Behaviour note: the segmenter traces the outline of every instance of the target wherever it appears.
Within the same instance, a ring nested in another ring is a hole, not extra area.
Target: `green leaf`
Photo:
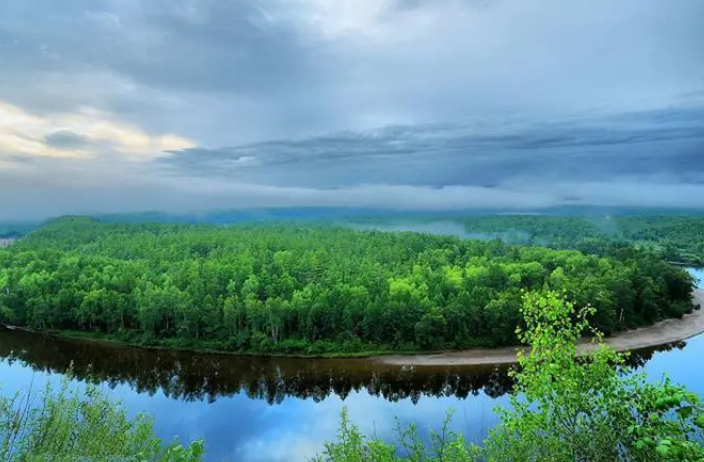
[[[666,457],[670,454],[670,450],[669,446],[661,444],[659,444],[656,448],[656,453],[662,457]]]
[[[669,405],[669,400],[666,398],[660,398],[655,401],[654,406],[656,409],[661,410],[667,408]]]
[[[691,406],[686,406],[681,408],[680,408],[676,411],[681,418],[685,419],[690,418],[694,411],[694,408]]]
[[[704,414],[700,414],[695,418],[694,423],[697,427],[704,429]]]

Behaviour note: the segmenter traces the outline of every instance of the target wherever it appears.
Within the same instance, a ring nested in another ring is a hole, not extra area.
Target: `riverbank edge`
[[[693,304],[700,307],[679,319],[667,319],[646,327],[621,332],[613,336],[604,338],[604,343],[619,352],[634,351],[648,348],[652,348],[683,341],[704,333],[704,289],[695,289],[693,293]],[[427,354],[418,354],[410,356],[399,354],[376,356],[374,360],[385,365],[404,366],[468,366],[509,365],[517,363],[517,351],[522,347],[502,347],[490,349],[475,349]],[[593,343],[588,339],[583,339],[578,346],[579,353],[584,353],[597,348],[597,344]]]
[[[107,337],[93,335],[89,333],[74,331],[56,331],[52,330],[44,331],[15,326],[0,324],[0,330],[14,330],[55,339],[70,341],[83,342],[122,348],[132,348],[156,351],[183,353],[204,354],[216,356],[224,356],[248,358],[295,359],[365,359],[397,355],[427,355],[438,353],[437,351],[411,351],[379,350],[356,352],[337,352],[310,354],[298,353],[276,353],[232,351],[202,348],[174,347],[155,345],[144,345],[127,342]]]
[[[516,353],[520,346],[514,347],[479,348],[445,351],[430,351],[416,350],[408,351],[386,350],[374,350],[358,352],[337,352],[310,354],[295,354],[227,351],[203,348],[171,347],[155,345],[143,345],[121,341],[107,337],[99,337],[88,333],[73,331],[43,331],[0,324],[0,328],[28,332],[53,338],[109,345],[118,347],[143,349],[161,351],[233,356],[239,357],[278,358],[305,359],[370,359],[387,365],[404,366],[471,366],[509,365],[517,362]],[[605,343],[620,352],[655,347],[686,340],[697,335],[704,333],[704,289],[695,289],[693,293],[693,304],[702,307],[678,319],[667,319],[646,327],[620,332],[613,336],[604,339]],[[680,335],[653,335],[664,327],[674,327]],[[581,351],[593,349],[595,345],[584,339],[579,346]],[[693,319],[695,328],[688,330],[682,326]],[[649,341],[641,341],[650,336],[654,337]]]

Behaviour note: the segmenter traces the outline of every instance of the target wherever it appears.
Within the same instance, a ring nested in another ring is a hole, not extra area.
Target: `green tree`
[[[525,294],[521,311],[525,319],[525,328],[519,331],[520,338],[529,348],[519,352],[520,368],[513,373],[517,383],[509,408],[499,409],[500,421],[482,445],[468,444],[461,435],[448,431],[447,420],[440,432],[432,433],[429,444],[422,442],[413,424],[407,429],[399,428],[397,442],[364,437],[343,411],[338,439],[328,443],[316,462],[583,462],[699,462],[704,460],[704,410],[699,397],[665,378],[659,383],[650,383],[644,374],[636,374],[624,368],[625,355],[617,353],[603,344],[599,332],[594,332],[594,348],[585,359],[578,353],[577,342],[585,332],[593,330],[587,321],[595,309],[591,307],[578,308],[555,292]]]
[[[655,384],[648,382],[644,374],[629,373],[624,367],[625,356],[600,343],[601,334],[593,331],[595,348],[586,361],[580,361],[576,343],[585,332],[592,331],[587,318],[595,312],[593,307],[578,308],[554,292],[544,293],[530,293],[525,296],[522,311],[527,327],[519,333],[521,340],[531,347],[529,352],[521,351],[519,355],[520,371],[513,373],[518,383],[509,409],[502,411],[502,424],[492,431],[487,443],[486,456],[488,460],[500,462],[561,461],[697,461],[704,457],[701,427],[704,411],[697,395],[671,383],[667,379]]]

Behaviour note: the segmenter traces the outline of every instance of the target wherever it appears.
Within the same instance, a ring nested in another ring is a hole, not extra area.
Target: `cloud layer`
[[[645,0],[564,2],[555,0],[337,0],[193,0],[138,2],[127,0],[69,0],[64,2],[5,0],[0,7],[0,197],[12,199],[0,206],[0,219],[39,217],[54,214],[152,210],[183,211],[262,206],[367,206],[412,209],[471,208],[534,209],[567,204],[704,207],[704,105],[704,31],[701,27],[704,5],[697,0]]]

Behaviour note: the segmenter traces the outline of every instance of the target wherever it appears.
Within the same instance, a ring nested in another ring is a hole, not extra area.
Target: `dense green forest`
[[[632,328],[691,311],[692,279],[685,271],[672,267],[651,253],[626,246],[611,246],[608,256],[589,255],[573,250],[560,250],[410,233],[363,232],[327,226],[297,225],[237,226],[100,223],[88,218],[70,217],[53,221],[0,252],[0,322],[45,330],[73,331],[140,344],[263,353],[302,353],[396,351],[516,344],[515,327],[521,323],[520,310],[522,291],[545,288],[563,291],[581,306],[595,306],[592,324],[608,334],[618,330]]]

